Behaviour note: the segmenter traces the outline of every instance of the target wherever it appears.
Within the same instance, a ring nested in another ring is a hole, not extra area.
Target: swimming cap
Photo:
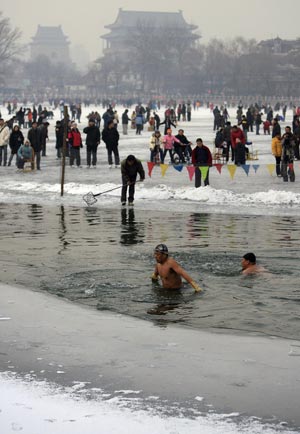
[[[162,253],[168,255],[168,249],[166,245],[164,244],[160,244],[156,246],[154,250],[156,252]]]

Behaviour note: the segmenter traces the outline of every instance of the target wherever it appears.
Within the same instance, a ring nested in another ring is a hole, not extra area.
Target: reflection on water
[[[3,265],[0,271],[1,281],[36,287],[101,310],[106,309],[150,320],[162,325],[180,323],[197,328],[218,328],[262,333],[298,339],[300,330],[299,250],[300,244],[299,219],[292,217],[265,217],[222,215],[199,213],[150,212],[127,208],[116,210],[89,208],[84,209],[60,207],[53,208],[37,205],[2,205],[0,224],[1,236],[0,257]],[[152,284],[150,277],[154,268],[153,247],[162,242],[168,245],[170,253],[204,288],[204,294],[195,294],[188,284],[180,291],[167,291]],[[271,272],[267,275],[244,277],[240,275],[240,259],[246,251],[254,251],[260,263]]]

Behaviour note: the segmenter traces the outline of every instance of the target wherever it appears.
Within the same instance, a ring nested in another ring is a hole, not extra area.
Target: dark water
[[[50,208],[37,205],[2,205],[0,209],[1,246],[0,251],[1,264],[0,277],[3,282],[26,285],[56,294],[101,310],[109,310],[153,321],[161,326],[171,323],[177,323],[196,328],[230,329],[245,332],[249,331],[269,335],[298,339],[300,335],[300,276],[299,257],[300,239],[299,226],[300,218],[284,217],[202,214],[194,213],[144,211],[136,209],[113,210],[54,207]],[[195,294],[188,284],[179,292],[163,290],[151,283],[150,277],[154,268],[153,247],[160,242],[166,243],[172,256],[195,278],[205,290],[203,294]],[[269,270],[269,274],[242,278],[240,272],[240,259],[248,251],[254,251],[258,258],[258,262]]]

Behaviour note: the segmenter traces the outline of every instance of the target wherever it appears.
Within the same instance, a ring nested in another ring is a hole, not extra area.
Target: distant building
[[[97,61],[104,88],[108,87],[115,90],[127,88],[128,92],[132,88],[143,90],[160,87],[164,79],[160,71],[161,60],[157,54],[160,49],[166,51],[170,61],[178,66],[183,55],[193,48],[200,37],[195,31],[198,27],[192,24],[187,23],[183,16],[182,11],[172,12],[126,11],[120,8],[115,22],[105,26],[110,31],[100,37],[104,40],[103,57]],[[135,65],[137,50],[140,56],[139,65]],[[153,48],[152,55],[156,52],[152,59],[152,64],[149,63],[149,56]],[[169,81],[177,79],[169,74]],[[172,74],[176,73],[175,68],[170,67]],[[141,50],[140,46],[146,46],[145,51]]]
[[[71,62],[69,48],[69,43],[68,39],[64,34],[61,26],[44,26],[38,25],[37,31],[35,35],[32,39],[30,46],[31,52],[31,60],[33,60],[40,55],[44,55],[48,57],[51,61],[56,62]]]
[[[258,43],[258,47],[262,50],[266,50],[274,54],[287,54],[293,51],[299,51],[300,49],[300,38],[299,38],[295,40],[284,40],[278,37],[275,37],[277,38],[266,40],[264,40]]]
[[[200,36],[192,32],[199,27],[186,22],[181,11],[175,12],[154,12],[132,11],[125,11],[120,7],[115,23],[105,26],[111,32],[100,37],[105,40],[106,45],[103,50],[109,50],[130,49],[130,47],[126,47],[126,43],[131,32],[138,28],[139,26],[145,28],[151,37],[151,31],[156,32],[162,29],[169,29],[176,30],[178,35],[180,35],[180,31],[184,31],[183,37],[188,37],[192,45]]]

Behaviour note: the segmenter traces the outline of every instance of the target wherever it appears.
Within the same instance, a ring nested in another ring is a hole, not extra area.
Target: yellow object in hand
[[[190,283],[193,288],[194,288],[195,292],[201,292],[202,290],[202,289],[195,281],[191,281]]]
[[[157,276],[154,272],[151,277],[152,281],[157,281],[158,279],[158,274]]]

